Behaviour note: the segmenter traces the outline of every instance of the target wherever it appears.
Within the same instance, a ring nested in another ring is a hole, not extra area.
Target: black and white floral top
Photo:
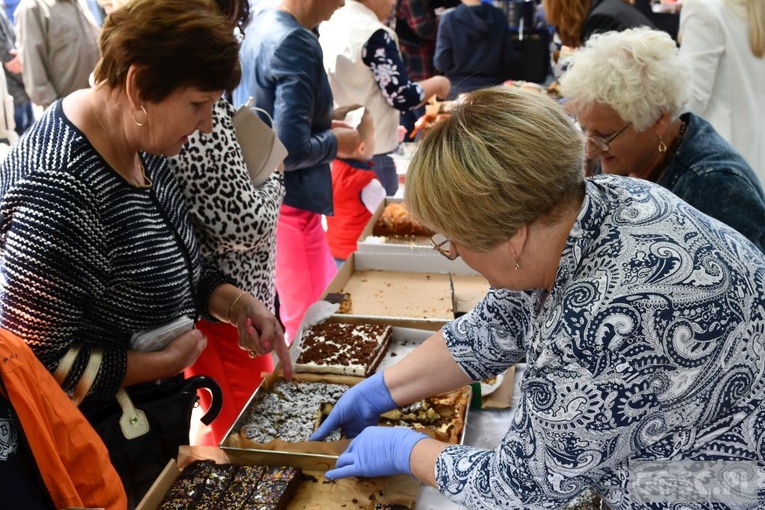
[[[662,501],[658,483],[668,471],[654,472],[652,485],[639,486],[637,472],[653,461],[729,461],[722,465],[754,465],[760,472],[747,486],[754,503],[743,508],[762,508],[765,503],[765,332],[765,256],[739,233],[694,209],[663,188],[644,181],[604,175],[587,181],[585,201],[563,251],[553,290],[522,293],[493,289],[473,311],[443,328],[445,339],[458,364],[476,381],[498,373],[526,356],[528,367],[521,385],[523,395],[505,437],[494,451],[461,446],[446,447],[437,461],[438,491],[472,509],[507,508],[556,508],[589,486],[595,488],[613,509],[649,508],[638,503],[648,492],[659,490],[659,500],[651,509],[680,508]],[[681,508],[733,508],[729,500],[712,506],[703,491],[710,490],[710,483],[695,486],[693,495],[706,504]]]
[[[201,246],[200,251],[206,261],[216,264],[244,290],[249,291],[273,311],[274,306],[275,236],[278,213],[285,192],[281,175],[277,172],[259,187],[255,187],[249,177],[240,148],[235,136],[232,120],[235,109],[224,98],[213,107],[213,130],[211,134],[195,133],[177,157],[171,158],[171,168],[182,190]]]
[[[387,31],[380,29],[371,36],[362,50],[362,60],[371,70],[383,96],[388,104],[399,111],[404,112],[414,108],[424,100],[424,92],[420,85],[414,82],[410,81],[404,64],[395,42]]]

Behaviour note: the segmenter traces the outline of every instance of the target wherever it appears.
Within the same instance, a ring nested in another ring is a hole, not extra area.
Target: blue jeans
[[[386,192],[386,196],[394,196],[398,190],[399,186],[398,178],[395,163],[391,157],[387,154],[379,154],[372,157],[374,173],[383,186]]]
[[[20,137],[31,125],[34,121],[33,111],[31,102],[14,105],[14,120],[16,125],[15,130]]]

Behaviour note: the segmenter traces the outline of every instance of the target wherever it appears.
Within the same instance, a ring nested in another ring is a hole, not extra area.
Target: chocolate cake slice
[[[284,510],[296,492],[300,481],[300,469],[289,467],[254,466],[227,464],[217,464],[212,461],[196,461],[183,470],[171,487],[160,505],[160,510],[188,510],[207,509],[224,510],[253,509],[262,510],[267,509]]]
[[[338,323],[323,323],[312,326],[304,335],[301,344],[302,352],[297,361],[295,368],[296,372],[306,372],[367,377],[374,373],[382,360],[390,344],[392,328],[386,325]]]
[[[270,467],[266,472],[256,488],[245,505],[240,508],[247,509],[263,509],[284,510],[295,495],[300,481],[300,470],[296,468],[282,467]]]

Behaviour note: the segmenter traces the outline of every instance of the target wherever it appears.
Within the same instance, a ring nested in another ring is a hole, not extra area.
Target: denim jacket
[[[331,131],[333,100],[328,80],[324,69],[322,51],[316,36],[297,22],[290,14],[276,9],[266,9],[255,16],[247,27],[241,51],[242,81],[234,94],[235,104],[244,104],[250,96],[254,98],[255,105],[272,115],[276,133],[289,152],[284,164],[286,194],[283,202],[290,206],[322,214],[332,214],[332,189],[330,165],[337,153],[337,139]]]
[[[741,155],[704,119],[691,113],[684,113],[681,118],[689,123],[686,134],[675,155],[658,183],[668,189],[694,207],[737,230],[755,244],[761,251],[765,252],[765,194],[754,172]]]

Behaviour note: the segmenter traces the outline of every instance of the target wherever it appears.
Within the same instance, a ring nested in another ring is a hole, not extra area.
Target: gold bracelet
[[[234,299],[231,304],[228,310],[227,317],[229,324],[234,324],[231,320],[231,313],[236,305],[240,298],[246,294],[247,294],[247,291],[241,291]]]

